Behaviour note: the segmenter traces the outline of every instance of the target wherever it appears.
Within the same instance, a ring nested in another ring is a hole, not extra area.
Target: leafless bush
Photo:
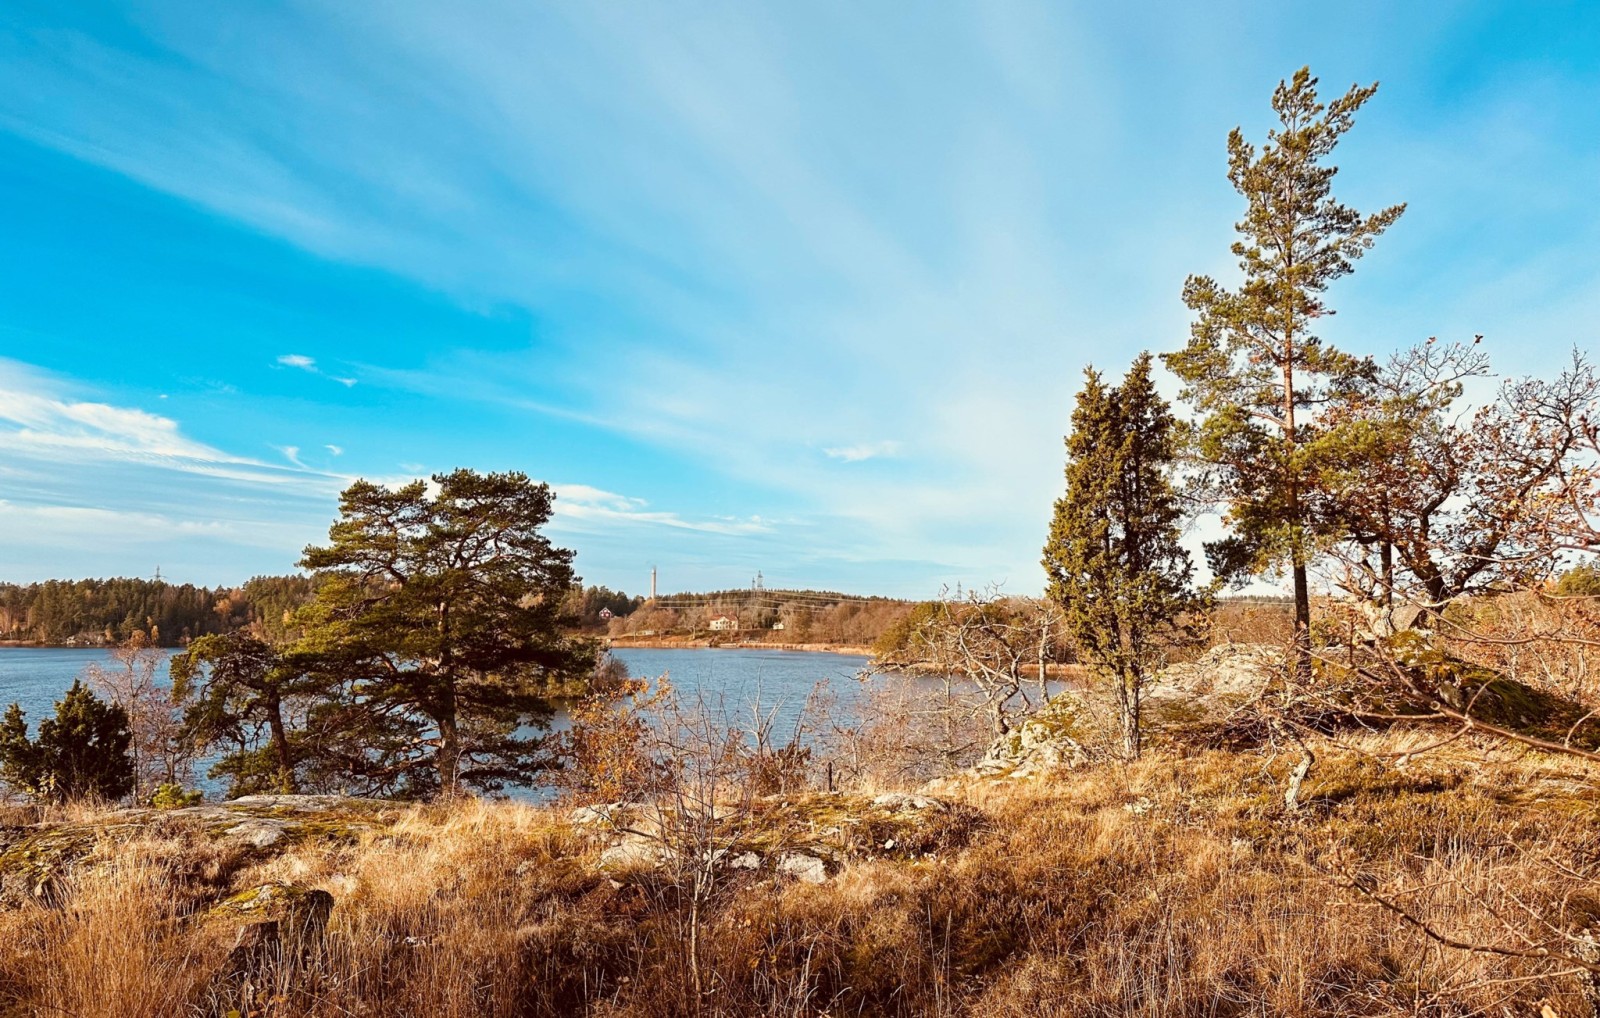
[[[135,630],[130,638],[112,650],[113,666],[90,663],[83,674],[89,686],[126,711],[131,737],[129,750],[135,773],[134,801],[144,802],[160,784],[188,784],[192,779],[193,747],[184,739],[180,705],[174,700],[172,686],[161,679],[160,671],[168,656],[144,632]]]
[[[909,788],[973,764],[993,739],[988,713],[988,694],[955,675],[896,672],[877,672],[862,677],[866,692],[859,700],[853,723],[835,726],[829,746],[840,782],[870,788]]]

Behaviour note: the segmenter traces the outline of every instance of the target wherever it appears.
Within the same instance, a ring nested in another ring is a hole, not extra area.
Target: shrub
[[[55,705],[55,718],[41,721],[37,738],[30,740],[25,716],[19,705],[13,702],[0,725],[0,778],[37,801],[66,802],[87,799],[117,800],[127,796],[134,786],[134,768],[128,753],[131,739],[127,714],[122,708],[102,702],[76,679],[64,698]]]
[[[185,790],[182,785],[174,783],[163,783],[156,788],[149,799],[149,805],[157,809],[172,809],[197,805],[203,800],[204,794],[198,790]]]

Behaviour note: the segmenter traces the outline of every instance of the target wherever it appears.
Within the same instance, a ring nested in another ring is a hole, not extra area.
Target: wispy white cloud
[[[191,519],[164,513],[82,505],[24,504],[0,499],[0,526],[10,532],[25,531],[39,541],[60,543],[87,550],[105,547],[107,535],[115,534],[120,543],[150,545],[181,539],[203,538],[244,543],[260,548],[281,549],[297,539],[304,540],[305,529],[290,522],[255,519]]]
[[[177,420],[141,409],[73,397],[66,381],[20,362],[0,358],[0,461],[21,459],[79,464],[118,463],[179,472],[213,479],[270,486],[297,485],[309,491],[326,492],[340,477],[304,468],[291,453],[292,470],[223,450],[185,435]]]
[[[5,424],[13,450],[70,454],[149,457],[210,463],[223,463],[237,460],[219,450],[183,436],[174,420],[139,409],[67,397],[58,393],[58,384],[51,376],[16,361],[0,358],[0,424]]]
[[[901,443],[893,440],[884,440],[879,442],[860,443],[847,446],[825,448],[824,452],[827,457],[850,463],[859,462],[871,459],[897,456],[901,449]]]
[[[233,453],[187,436],[177,420],[138,409],[74,396],[71,382],[19,362],[0,359],[0,477],[7,478],[8,499],[0,500],[0,530],[27,535],[28,554],[16,554],[6,568],[43,570],[29,575],[56,575],[82,561],[90,571],[137,568],[163,545],[182,544],[191,566],[212,582],[240,577],[217,574],[217,561],[203,559],[200,549],[223,547],[252,550],[245,558],[255,562],[262,551],[276,548],[279,559],[263,568],[274,571],[290,568],[302,546],[318,538],[335,511],[334,495],[355,477],[310,467],[296,443],[273,446],[285,462],[272,463]],[[690,515],[653,507],[645,500],[583,483],[559,483],[555,529],[612,539],[618,534],[647,530],[735,539],[771,533],[772,523],[759,518]],[[403,484],[423,468],[408,463],[406,476],[366,475],[376,483]],[[344,448],[330,443],[323,446],[332,456],[343,455]],[[178,555],[168,551],[160,561],[170,564]]]
[[[298,369],[339,383],[347,387],[353,387],[358,383],[356,378],[330,374],[319,366],[314,358],[301,354],[285,354],[276,357],[276,364],[283,366]]]
[[[675,512],[651,510],[645,500],[618,494],[582,484],[551,484],[556,494],[555,524],[568,526],[599,522],[609,525],[643,525],[729,536],[766,534],[772,531],[771,525],[757,516],[743,519],[730,517],[702,519],[687,518]]]

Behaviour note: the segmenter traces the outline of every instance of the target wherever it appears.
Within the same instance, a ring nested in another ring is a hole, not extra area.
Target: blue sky
[[[458,466],[523,470],[559,490],[555,538],[576,549],[584,578],[637,592],[657,564],[666,590],[767,583],[925,596],[957,581],[1038,590],[1038,553],[1061,478],[1061,437],[1086,363],[1119,373],[1139,349],[1174,349],[1187,334],[1179,288],[1190,271],[1233,277],[1227,248],[1240,205],[1223,176],[1226,131],[1265,132],[1272,85],[1309,63],[1330,94],[1354,82],[1383,82],[1339,154],[1338,194],[1362,209],[1409,201],[1407,215],[1334,294],[1329,338],[1361,353],[1481,332],[1502,371],[1551,372],[1574,346],[1595,350],[1600,304],[1600,4],[1211,4],[354,2],[101,4],[11,0],[0,22],[0,580],[131,573],[217,584],[290,569],[302,546],[323,536],[349,478],[401,479]]]

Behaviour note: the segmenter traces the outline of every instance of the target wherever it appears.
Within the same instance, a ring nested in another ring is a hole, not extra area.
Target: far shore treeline
[[[239,585],[210,587],[145,578],[55,579],[28,584],[0,583],[0,642],[35,646],[114,647],[136,637],[161,647],[180,648],[204,636],[248,631],[267,639],[286,637],[294,611],[312,601],[316,582],[311,575],[256,576]],[[901,599],[810,590],[735,589],[667,594],[653,601],[601,585],[573,583],[563,606],[571,628],[593,634],[635,639],[735,635],[742,641],[872,646],[906,616],[915,602]]]
[[[210,588],[143,578],[55,579],[30,584],[0,583],[0,641],[52,646],[93,646],[121,644],[137,633],[151,635],[157,645],[175,647],[201,637],[249,627],[275,628],[285,615],[309,600],[314,582],[307,575],[257,576],[239,586]]]
[[[162,647],[181,647],[200,637],[247,629],[265,637],[282,636],[292,612],[311,601],[317,581],[308,574],[257,576],[237,586],[208,587],[143,578],[55,579],[28,584],[0,583],[0,641],[47,646],[116,646],[139,634]],[[644,603],[644,599],[600,586],[575,584],[565,607],[577,626],[588,628],[603,627],[606,618],[626,616]]]

